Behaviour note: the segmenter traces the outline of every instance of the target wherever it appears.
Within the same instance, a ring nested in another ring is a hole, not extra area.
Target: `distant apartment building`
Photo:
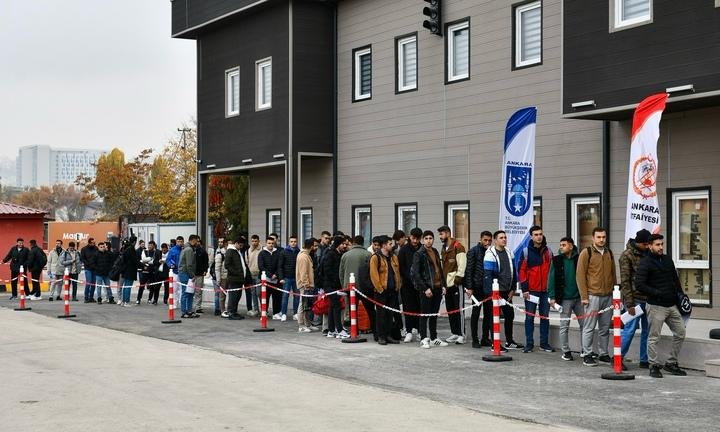
[[[105,151],[90,149],[54,149],[48,146],[40,145],[20,147],[17,162],[17,178],[16,183],[18,187],[33,187],[56,184],[73,184],[78,175],[94,176],[95,172],[94,164]]]

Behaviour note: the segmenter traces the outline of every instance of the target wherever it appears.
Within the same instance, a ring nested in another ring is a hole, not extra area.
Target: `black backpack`
[[[39,262],[39,268],[42,269],[46,266],[47,262],[47,257],[43,251],[38,248],[37,250],[37,254]]]
[[[124,269],[125,265],[122,251],[113,264],[108,275],[109,279],[116,282],[119,281],[120,276]]]

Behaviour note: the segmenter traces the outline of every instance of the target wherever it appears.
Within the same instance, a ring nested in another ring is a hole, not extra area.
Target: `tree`
[[[42,210],[55,219],[70,221],[83,220],[87,203],[90,201],[91,197],[82,191],[71,185],[60,184],[56,184],[52,186],[42,186],[38,188],[30,188],[23,192],[14,196],[11,201],[17,204]]]
[[[247,233],[248,225],[248,176],[214,175],[208,179],[208,205],[209,209],[208,220],[213,226],[213,237],[227,236],[231,238],[243,233]]]

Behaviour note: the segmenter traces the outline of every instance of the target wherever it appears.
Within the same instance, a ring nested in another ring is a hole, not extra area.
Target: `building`
[[[5,202],[0,202],[0,230],[3,234],[0,244],[0,251],[3,259],[8,252],[16,243],[16,238],[23,238],[25,247],[30,247],[29,240],[37,240],[38,246],[43,247],[44,218],[45,212],[35,209]],[[0,266],[0,279],[5,280],[10,280],[10,268],[7,264]]]
[[[48,146],[38,145],[21,147],[19,151],[17,162],[17,187],[34,187],[57,184],[73,184],[78,175],[95,176],[94,164],[105,151],[86,149],[54,149]]]
[[[503,134],[508,117],[519,108],[533,105],[538,109],[536,144],[534,214],[552,244],[568,234],[587,246],[593,226],[608,226],[612,248],[619,254],[625,246],[624,225],[629,147],[629,128],[633,107],[646,95],[692,84],[695,91],[671,93],[659,147],[664,227],[686,289],[698,307],[693,316],[720,318],[720,310],[713,307],[712,237],[710,192],[718,177],[712,170],[718,158],[711,139],[717,127],[711,120],[718,112],[720,12],[713,1],[627,0],[486,2],[442,0],[442,37],[422,27],[424,1],[414,0],[263,1],[231,0],[213,2],[213,8],[198,0],[172,1],[173,36],[197,40],[200,185],[198,220],[205,226],[207,177],[215,173],[249,173],[251,233],[296,233],[303,237],[327,228],[365,236],[418,226],[431,230],[448,223],[458,239],[470,247],[484,229],[497,229]]]

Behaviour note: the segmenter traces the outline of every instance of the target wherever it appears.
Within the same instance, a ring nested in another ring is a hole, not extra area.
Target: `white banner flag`
[[[535,150],[536,108],[530,107],[519,110],[512,115],[507,124],[505,135],[500,202],[499,227],[507,233],[507,246],[517,258],[518,252],[527,245],[529,238],[529,229],[533,224],[534,160]]]
[[[659,233],[661,220],[656,187],[658,169],[657,146],[659,135],[659,125],[666,102],[667,94],[663,93],[647,97],[637,106],[633,118],[630,151],[626,222],[625,236],[624,241],[635,237],[637,230],[646,229],[652,233]]]

